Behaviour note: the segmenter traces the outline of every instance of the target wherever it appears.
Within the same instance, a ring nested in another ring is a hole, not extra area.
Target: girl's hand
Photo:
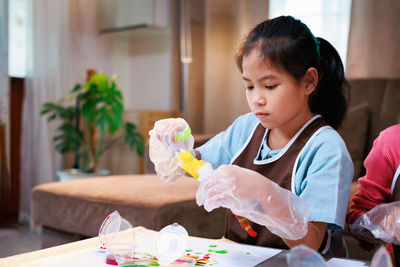
[[[171,118],[157,121],[154,126],[154,128],[150,131],[149,152],[150,160],[154,163],[156,171],[159,177],[168,182],[173,182],[186,173],[183,169],[182,169],[174,162],[174,158],[181,152],[187,151],[191,152],[193,150],[194,140],[192,135],[191,135],[189,126],[185,120],[180,118]]]
[[[306,203],[290,191],[284,189],[259,173],[234,165],[221,165],[209,179],[201,183],[197,193],[197,204],[202,205],[208,211],[221,207],[229,208],[236,215],[242,216],[252,221],[265,226],[273,233],[285,239],[297,240],[303,238],[307,232],[308,216],[308,207]]]
[[[379,241],[375,239],[379,239],[387,243],[391,242],[396,245],[400,245],[400,200],[395,202],[378,205],[369,211],[358,218],[350,227],[351,233],[361,239],[370,243],[375,244],[379,242]]]

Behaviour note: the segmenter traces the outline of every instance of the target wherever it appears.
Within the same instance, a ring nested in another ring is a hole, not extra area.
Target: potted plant
[[[49,122],[59,119],[61,122],[57,129],[57,133],[53,140],[55,144],[55,149],[62,154],[73,151],[74,155],[74,162],[73,169],[68,172],[74,174],[79,173],[79,177],[84,177],[91,173],[99,174],[97,168],[98,162],[103,153],[118,143],[124,141],[131,149],[135,149],[138,155],[143,156],[144,152],[144,139],[138,130],[135,124],[123,121],[123,113],[124,109],[122,91],[117,87],[115,74],[110,81],[106,74],[95,74],[91,73],[89,78],[85,85],[77,84],[67,96],[56,102],[44,103],[40,115],[46,115]],[[118,131],[123,129],[125,135],[117,134]]]

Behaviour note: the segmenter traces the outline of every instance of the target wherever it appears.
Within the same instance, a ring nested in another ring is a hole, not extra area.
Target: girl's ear
[[[314,67],[310,67],[306,72],[303,78],[302,82],[307,95],[309,95],[314,91],[317,86],[318,82],[318,72]]]

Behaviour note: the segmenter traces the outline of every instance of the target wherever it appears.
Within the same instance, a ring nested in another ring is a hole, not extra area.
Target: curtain
[[[9,131],[8,126],[9,119],[8,114],[9,90],[7,64],[8,66],[8,57],[7,59],[8,51],[7,37],[8,33],[8,25],[7,21],[8,17],[7,15],[8,5],[8,0],[0,0],[0,123],[4,124],[8,134]],[[7,140],[5,144],[8,144]],[[8,136],[5,137],[8,139]]]
[[[28,65],[25,96],[23,108],[21,175],[20,221],[29,222],[30,214],[30,192],[35,185],[49,182],[56,181],[56,171],[63,168],[62,156],[54,150],[52,139],[57,127],[56,123],[48,123],[45,117],[40,117],[40,111],[43,103],[58,100],[67,94],[77,82],[83,83],[85,79],[85,71],[89,68],[95,68],[102,69],[103,63],[99,54],[103,54],[107,48],[107,40],[103,39],[101,43],[97,41],[96,8],[96,0],[29,0],[28,19],[30,27],[28,31]]]
[[[347,69],[346,76],[349,78],[399,78],[400,76],[400,14],[400,0],[394,0],[376,1],[374,0],[352,0],[351,17],[347,59]]]
[[[7,29],[7,20],[8,0],[0,0],[0,221],[3,216],[7,216],[8,209],[7,206],[9,204],[11,191],[11,182],[9,172],[10,168],[9,167],[10,158],[9,149],[9,135],[8,137],[9,129],[9,93],[7,59],[8,52],[7,51],[7,42],[8,38]]]

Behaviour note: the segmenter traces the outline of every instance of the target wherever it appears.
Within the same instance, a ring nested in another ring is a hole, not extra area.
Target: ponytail
[[[312,113],[317,114],[321,114],[327,123],[335,129],[339,128],[346,115],[348,102],[350,85],[345,78],[343,65],[339,55],[335,48],[327,41],[325,39],[318,37],[317,40],[319,45],[320,55],[320,60],[318,69],[319,77],[319,81],[316,88],[309,98],[309,105]]]

